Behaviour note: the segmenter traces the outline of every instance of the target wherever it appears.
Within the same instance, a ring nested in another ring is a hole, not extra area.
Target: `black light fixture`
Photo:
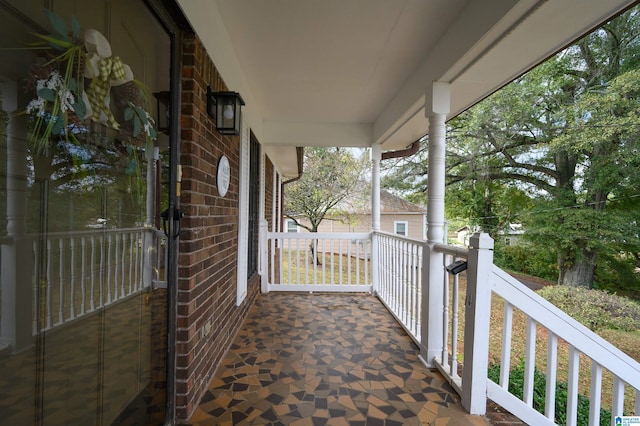
[[[456,260],[456,261],[446,266],[445,269],[451,274],[456,275],[466,270],[468,265],[466,261],[462,260]]]
[[[161,132],[165,134],[169,134],[170,122],[170,103],[171,97],[169,91],[154,92],[153,94],[156,99],[157,107],[156,127],[157,131]]]
[[[207,86],[207,113],[215,120],[216,128],[221,134],[228,135],[239,135],[241,128],[241,108],[245,103],[239,93],[229,91],[213,92],[211,88]]]

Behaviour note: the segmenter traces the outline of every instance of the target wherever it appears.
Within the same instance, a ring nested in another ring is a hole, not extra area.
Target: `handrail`
[[[622,351],[540,296],[525,286],[498,267],[494,267],[494,279],[492,283],[492,291],[502,297],[515,307],[555,334],[592,359],[597,361],[602,365],[613,359],[619,362],[606,368],[618,377],[628,377],[625,381],[636,389],[640,389],[640,364]]]

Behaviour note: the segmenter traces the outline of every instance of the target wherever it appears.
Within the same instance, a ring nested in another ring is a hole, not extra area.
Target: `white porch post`
[[[382,155],[382,149],[380,144],[374,144],[371,149],[372,177],[371,203],[372,215],[372,254],[371,258],[372,266],[372,290],[375,295],[379,286],[379,254],[378,239],[376,232],[380,231],[381,222],[380,217],[380,163]]]
[[[376,144],[372,146],[371,152],[372,172],[372,190],[371,197],[372,219],[372,231],[380,231],[380,164],[382,153],[382,149],[380,144]]]
[[[432,89],[432,107],[425,109],[429,119],[428,172],[427,239],[428,250],[425,256],[426,264],[422,292],[421,357],[428,367],[434,367],[434,359],[442,354],[443,342],[444,280],[443,267],[443,254],[435,252],[434,248],[435,244],[443,243],[445,172],[445,141],[446,137],[445,126],[446,116],[449,112],[450,98],[449,83],[441,82],[434,82]]]
[[[27,162],[25,117],[12,114],[17,110],[17,83],[12,81],[0,82],[0,90],[2,94],[2,109],[9,114],[6,135],[7,207],[7,238],[1,243],[0,288],[1,297],[0,316],[0,350],[9,345],[14,352],[30,344],[32,332],[32,305],[33,271],[32,240],[26,236],[27,228],[27,181],[28,171]]]
[[[489,342],[489,333],[491,302],[491,280],[493,269],[493,252],[494,242],[487,233],[476,233],[470,238],[469,247],[467,278],[467,298],[465,316],[464,345],[464,364],[461,401],[464,408],[468,410],[470,414],[484,415],[486,410],[487,390],[487,373]]]

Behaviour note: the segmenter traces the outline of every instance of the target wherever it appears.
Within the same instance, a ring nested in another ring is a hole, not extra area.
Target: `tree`
[[[299,226],[304,228],[311,232],[316,232],[321,222],[346,202],[350,202],[349,198],[361,199],[355,196],[361,192],[363,174],[365,169],[366,161],[365,156],[357,157],[349,150],[342,148],[313,147],[305,149],[304,162],[304,172],[299,180],[286,187],[284,214]]]
[[[527,222],[527,231],[541,247],[552,245],[558,249],[559,283],[575,286],[593,286],[598,256],[624,251],[638,252],[638,167],[640,159],[639,131],[640,127],[640,100],[637,68],[640,60],[640,16],[637,6],[598,29],[450,122],[447,153],[447,181],[448,185],[474,184],[476,189],[481,189],[480,182],[491,192],[491,185],[510,185],[527,191],[537,202],[534,213],[520,217]],[[428,183],[424,179],[413,184],[423,191]],[[494,216],[494,210],[486,210],[484,217]],[[422,167],[422,177],[426,174],[426,163]]]

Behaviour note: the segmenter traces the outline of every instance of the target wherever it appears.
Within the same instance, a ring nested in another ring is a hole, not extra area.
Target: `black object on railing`
[[[446,266],[445,269],[450,273],[454,275],[458,275],[457,274],[466,270],[468,265],[466,261],[462,260],[458,260]]]

